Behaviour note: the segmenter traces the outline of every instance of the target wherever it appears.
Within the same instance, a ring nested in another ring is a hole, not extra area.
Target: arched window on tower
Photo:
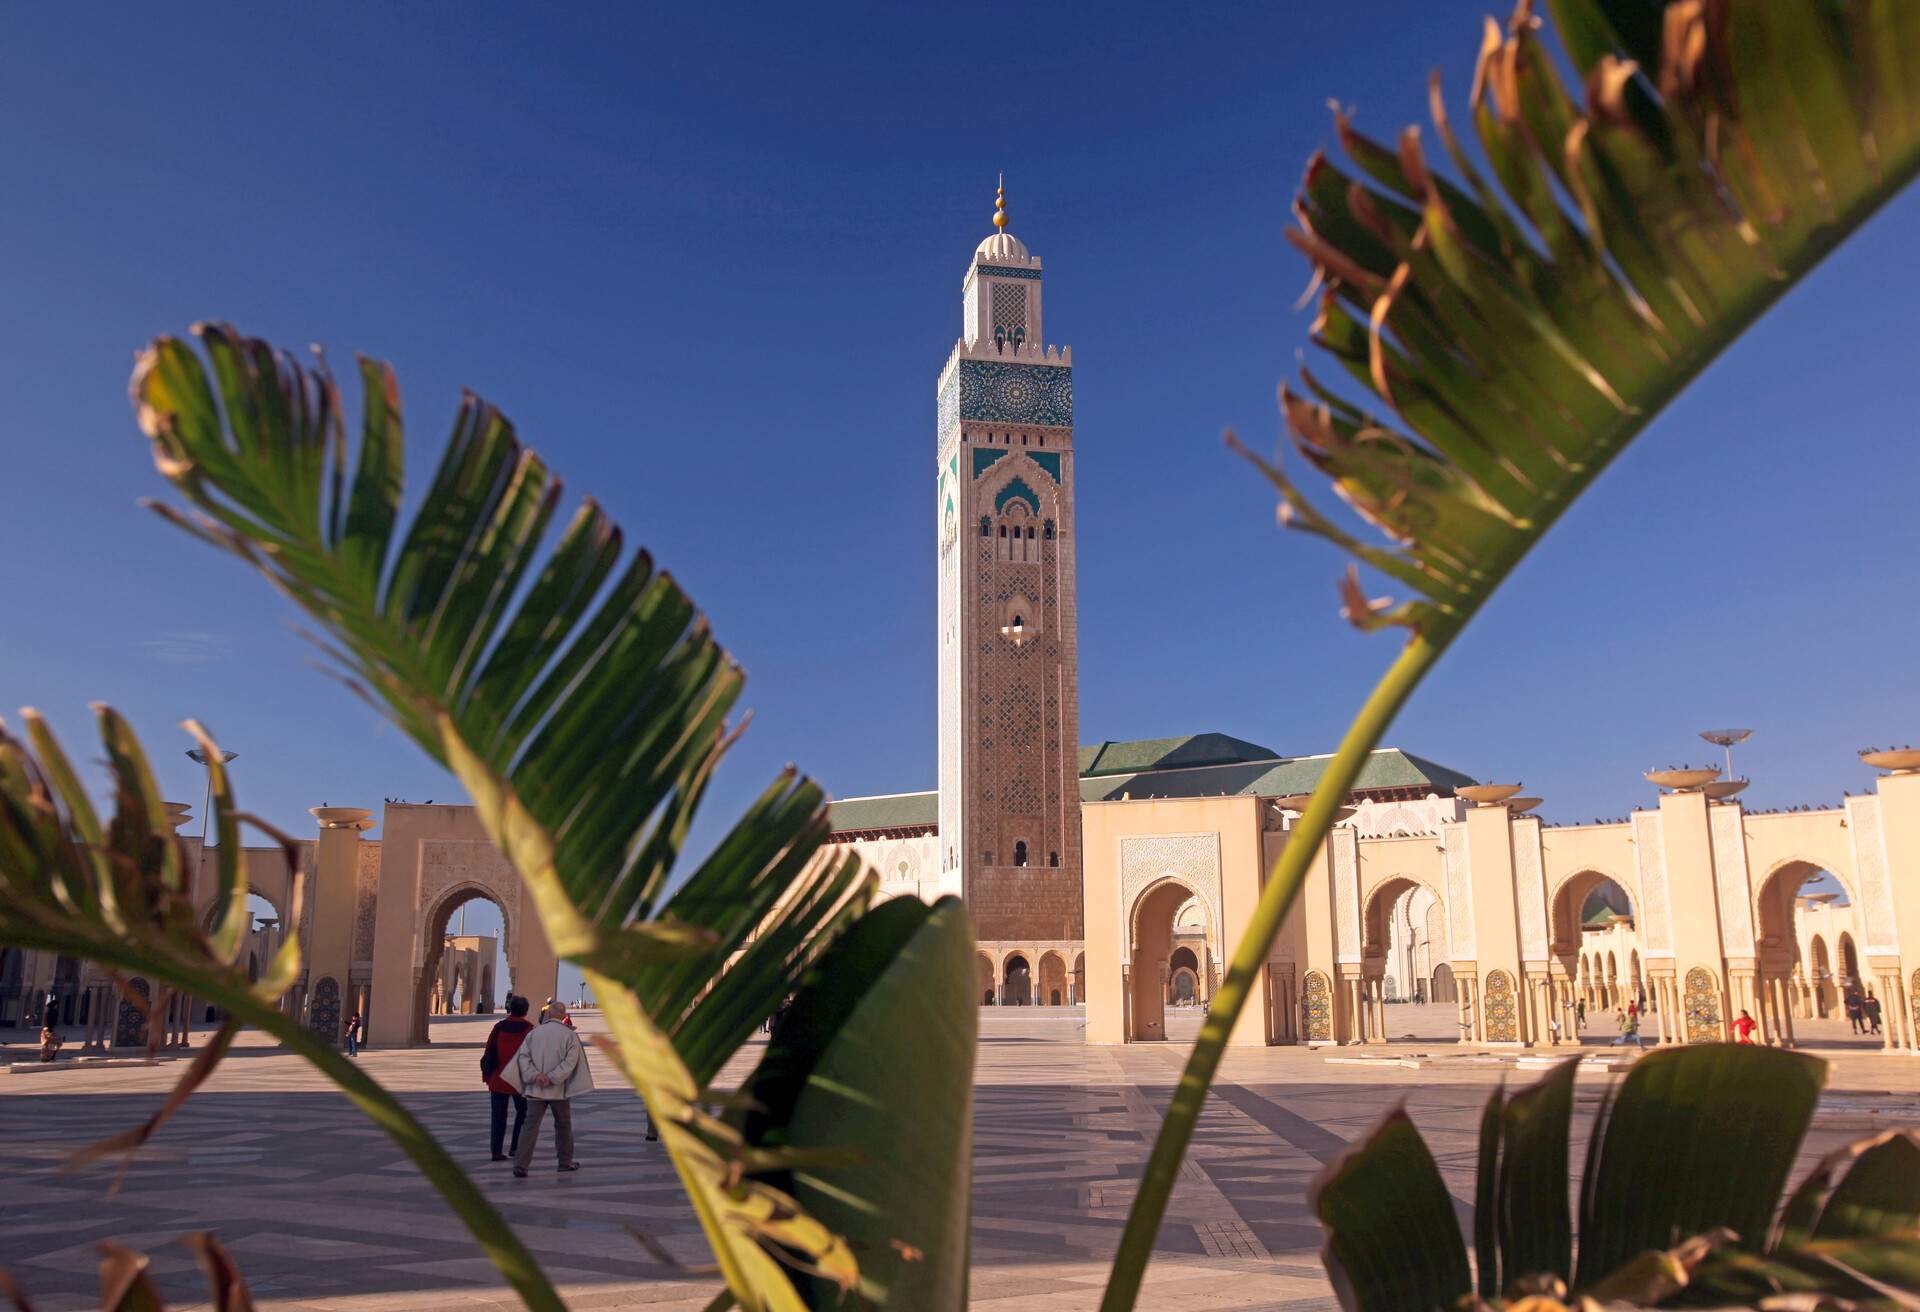
[[[1025,536],[1027,540],[1033,540],[1035,537],[1035,529],[1032,525],[1028,525],[1025,530]]]
[[[980,536],[986,538],[991,536],[991,530],[992,526],[990,517],[982,515],[979,522]]]
[[[1053,851],[1049,853],[1049,866],[1057,868],[1060,864],[1060,859],[1057,851]]]
[[[1053,521],[1051,519],[1044,521],[1043,534],[1044,539],[1048,541],[1054,540],[1055,536],[1055,529]]]
[[[999,535],[1002,539],[1007,537],[1007,528],[1003,523],[999,528]]]
[[[1028,863],[1028,849],[1027,844],[1023,839],[1015,842],[1013,864],[1017,867],[1026,867]]]

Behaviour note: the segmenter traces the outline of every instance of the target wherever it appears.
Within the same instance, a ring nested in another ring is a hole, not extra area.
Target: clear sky
[[[1075,348],[1082,718],[1086,740],[1224,730],[1291,754],[1328,751],[1398,639],[1354,634],[1336,617],[1332,550],[1274,526],[1272,496],[1218,441],[1229,424],[1263,446],[1278,438],[1272,391],[1306,342],[1305,265],[1280,240],[1294,186],[1339,98],[1379,137],[1424,114],[1425,76],[1439,66],[1458,105],[1478,40],[1478,6],[1371,4],[1200,6],[515,6],[27,7],[8,12],[0,45],[0,707],[39,706],[71,741],[89,735],[88,701],[113,701],[154,747],[170,795],[200,802],[176,722],[198,715],[234,750],[241,802],[304,834],[308,805],[457,798],[458,786],[321,674],[264,583],[133,507],[163,490],[124,400],[131,352],[152,335],[218,317],[282,343],[392,359],[413,425],[413,486],[423,484],[464,384],[499,402],[577,491],[591,490],[686,583],[748,668],[755,722],[711,794],[716,823],[792,759],[844,796],[934,786],[934,379],[960,328],[959,282],[1005,169],[1013,228],[1047,264],[1048,338]],[[1642,769],[1710,757],[1695,731],[1728,724],[1757,730],[1739,757],[1755,807],[1833,802],[1870,782],[1855,748],[1914,740],[1916,398],[1913,263],[1920,194],[1884,213],[1669,410],[1525,564],[1388,735],[1393,744],[1544,795],[1549,820],[1620,816],[1653,796]]]

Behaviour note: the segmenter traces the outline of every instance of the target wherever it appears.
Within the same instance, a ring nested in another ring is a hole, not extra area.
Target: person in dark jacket
[[[527,1017],[530,1004],[528,998],[510,995],[506,1001],[507,1016],[491,1029],[481,1060],[481,1071],[490,1094],[491,1110],[490,1141],[492,1161],[508,1161],[512,1150],[517,1148],[528,1113],[528,1105],[524,1096],[498,1073],[513,1061],[522,1043],[534,1027]],[[510,1099],[515,1109],[511,1148],[502,1151],[506,1140],[506,1112]]]

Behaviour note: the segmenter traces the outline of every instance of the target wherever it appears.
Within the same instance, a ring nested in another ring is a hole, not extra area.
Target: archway
[[[1551,1000],[1558,1009],[1563,1033],[1571,1038],[1578,1033],[1581,1002],[1590,1020],[1594,1012],[1625,1004],[1619,992],[1618,952],[1630,952],[1630,961],[1637,961],[1637,914],[1625,885],[1605,871],[1588,868],[1569,875],[1552,890],[1549,909],[1550,953],[1559,964]]]
[[[1022,953],[1014,952],[1004,960],[1002,1004],[1010,1006],[1026,1006],[1032,1004],[1032,977],[1030,965]]]
[[[1434,968],[1430,981],[1430,999],[1436,1003],[1457,1004],[1459,1000],[1458,987],[1449,963],[1442,962]]]
[[[1049,951],[1042,954],[1040,962],[1037,1004],[1054,1007],[1066,1005],[1068,998],[1067,970],[1064,960],[1058,952]]]
[[[1801,962],[1801,934],[1806,927],[1803,906],[1806,901],[1826,902],[1838,906],[1858,906],[1845,880],[1807,859],[1791,859],[1777,864],[1762,881],[1755,897],[1757,1019],[1761,1021],[1764,1037],[1771,1042],[1794,1043],[1793,1015],[1794,975]],[[1850,936],[1842,931],[1833,944],[1834,957],[1825,961],[1834,1002],[1843,1002],[1851,990],[1861,988],[1858,956]],[[1820,974],[1827,945],[1817,940],[1808,947],[1812,978],[1807,981],[1811,1009],[1817,1011],[1821,988]]]
[[[994,965],[990,957],[984,952],[976,952],[976,967],[977,987],[981,996],[981,1005],[986,1006],[994,1005],[996,998],[995,982],[996,978]]]
[[[1406,1041],[1423,1041],[1406,1032],[1407,1024],[1387,1025],[1387,1002],[1440,1003],[1439,987],[1429,984],[1447,958],[1444,903],[1434,886],[1413,877],[1394,875],[1381,880],[1367,894],[1361,920],[1362,977],[1358,997],[1364,1013],[1357,1019],[1362,1034],[1368,1041],[1391,1042],[1390,1030],[1401,1030]]]
[[[1137,898],[1130,916],[1129,1019],[1127,1037],[1129,1041],[1153,1041],[1166,1039],[1166,1007],[1173,977],[1173,954],[1176,946],[1188,948],[1196,968],[1204,965],[1200,953],[1193,952],[1189,943],[1176,943],[1176,920],[1191,901],[1200,922],[1202,947],[1212,947],[1215,932],[1206,903],[1185,883],[1168,877],[1151,885]],[[1196,984],[1204,994],[1204,986],[1196,978]]]
[[[1619,988],[1617,963],[1615,954],[1609,950],[1605,960],[1607,1003],[1610,1007],[1619,1008],[1624,1006],[1624,1001]]]
[[[1811,977],[1809,981],[1813,1011],[1818,1018],[1828,1019],[1840,1000],[1831,958],[1825,940],[1816,934],[1811,941]]]
[[[1084,1005],[1086,1001],[1086,969],[1084,951],[1075,955],[1072,973],[1072,1001],[1074,1005]]]
[[[414,981],[409,1045],[430,1046],[429,1017],[434,1014],[472,1014],[492,1009],[513,987],[513,946],[516,928],[506,908],[486,889],[471,884],[449,890],[426,916],[422,959]],[[485,903],[499,918],[501,934],[450,934],[450,927],[467,928],[463,923],[456,925],[455,914],[474,902]],[[508,980],[497,996],[497,962],[503,946],[507,956]],[[546,1000],[534,997],[533,1004],[536,1009]],[[442,970],[450,963],[454,970]]]
[[[1173,949],[1169,957],[1168,1002],[1173,1005],[1193,1005],[1199,1001],[1199,961],[1190,947],[1183,945]]]

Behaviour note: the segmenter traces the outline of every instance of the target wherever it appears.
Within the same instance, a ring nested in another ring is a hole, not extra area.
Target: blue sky
[[[1272,390],[1306,342],[1305,266],[1280,240],[1293,187],[1338,98],[1378,137],[1424,116],[1425,74],[1438,65],[1458,105],[1479,37],[1474,6],[1374,5],[838,7],[324,7],[13,10],[0,41],[0,409],[1,708],[36,705],[79,741],[94,698],[121,706],[154,749],[172,796],[201,795],[174,724],[198,715],[234,750],[242,802],[303,833],[308,805],[456,798],[457,786],[319,673],[265,584],[133,507],[162,490],[124,401],[131,352],[153,334],[220,317],[287,345],[383,355],[399,369],[421,484],[464,384],[502,405],[577,492],[589,490],[683,579],[748,668],[755,719],[708,804],[726,817],[790,759],[845,796],[934,784],[933,379],[959,329],[959,281],[1005,169],[1014,230],[1047,262],[1048,336],[1076,353],[1082,736],[1124,738],[1220,729],[1296,754],[1329,750],[1397,639],[1355,634],[1335,616],[1336,555],[1274,525],[1271,495],[1218,441],[1229,424],[1261,446],[1278,437]],[[1853,749],[1914,737],[1917,556],[1910,544],[1916,385],[1910,257],[1920,202],[1912,193],[1883,213],[1670,409],[1526,563],[1389,733],[1390,741],[1483,777],[1524,781],[1556,821],[1620,815],[1652,798],[1640,770],[1710,756],[1695,731],[1732,723],[1757,730],[1739,758],[1756,807],[1829,802],[1870,782]]]

